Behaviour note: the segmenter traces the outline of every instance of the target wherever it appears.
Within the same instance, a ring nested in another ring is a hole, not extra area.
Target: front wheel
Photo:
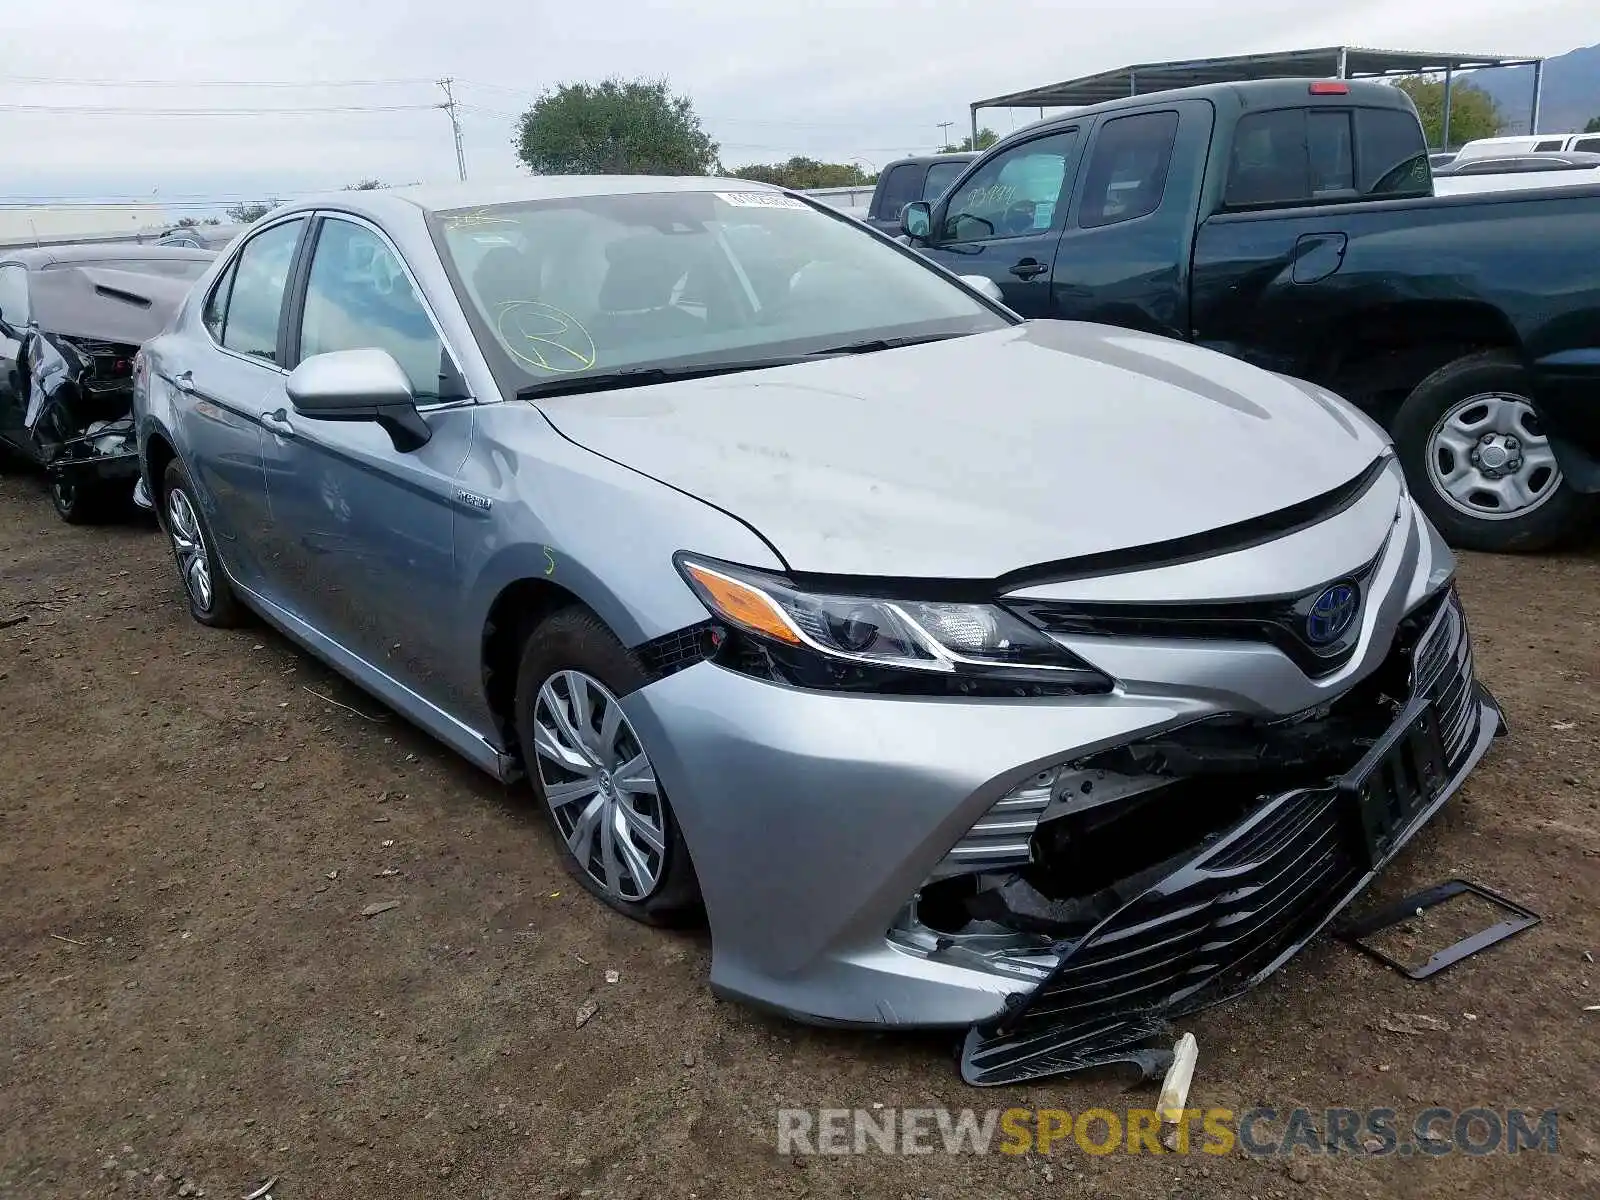
[[[1529,372],[1508,353],[1491,351],[1456,360],[1425,378],[1403,402],[1393,424],[1393,435],[1414,496],[1446,540],[1456,547],[1498,553],[1546,550],[1581,529],[1593,509],[1593,498],[1576,492],[1563,477],[1534,402]]]
[[[633,655],[587,610],[575,607],[557,612],[538,624],[527,637],[518,673],[514,720],[527,773],[557,836],[565,866],[587,890],[625,915],[650,925],[677,925],[696,918],[702,910],[698,885],[686,843],[647,752],[619,700],[647,683],[649,677]]]

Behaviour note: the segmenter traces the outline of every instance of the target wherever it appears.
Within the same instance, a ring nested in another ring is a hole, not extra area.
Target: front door
[[[297,362],[325,352],[376,346],[392,354],[410,379],[419,409],[432,430],[431,440],[419,449],[400,452],[383,429],[373,422],[316,420],[297,414],[283,390],[263,403],[268,486],[273,512],[273,567],[294,613],[391,678],[448,709],[449,683],[441,671],[458,639],[459,592],[453,545],[458,472],[470,445],[474,410],[460,375],[397,253],[378,230],[357,220],[329,214],[318,221],[299,325],[290,336]]]
[[[1078,163],[1080,131],[1072,127],[1050,132],[997,153],[963,181],[933,210],[932,237],[919,250],[957,275],[984,275],[1000,286],[1006,304],[1026,318],[1051,317],[1051,272]]]

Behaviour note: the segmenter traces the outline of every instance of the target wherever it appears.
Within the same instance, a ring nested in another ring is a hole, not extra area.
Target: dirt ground
[[[55,519],[35,478],[0,477],[0,623],[27,618],[0,630],[0,1196],[245,1195],[275,1175],[279,1200],[340,1197],[1009,1197],[1092,1194],[1281,1197],[1600,1196],[1600,1126],[1596,1119],[1600,969],[1600,552],[1533,559],[1468,557],[1461,572],[1482,674],[1505,706],[1513,731],[1379,885],[1387,898],[1457,875],[1481,881],[1539,910],[1544,923],[1430,981],[1413,984],[1336,942],[1321,940],[1251,996],[1187,1023],[1201,1045],[1191,1107],[1393,1107],[1404,1121],[1427,1106],[1560,1109],[1558,1154],[1416,1157],[1090,1156],[1066,1142],[1051,1155],[779,1156],[777,1108],[1145,1108],[1154,1094],[1109,1077],[982,1091],[961,1084],[947,1038],[812,1031],[711,997],[707,937],[651,931],[609,914],[567,879],[533,806],[467,766],[266,628],[215,633],[190,622],[164,542],[149,525],[72,529]],[[366,919],[363,908],[386,900],[399,906]]]

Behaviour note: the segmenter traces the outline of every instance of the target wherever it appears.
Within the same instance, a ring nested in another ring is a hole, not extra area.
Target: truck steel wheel
[[[621,705],[619,698],[649,682],[643,669],[594,615],[575,607],[559,612],[537,626],[527,640],[518,677],[516,724],[527,771],[559,839],[566,866],[593,894],[631,917],[652,924],[674,923],[699,911],[699,893],[689,856],[648,754]]]
[[[1534,405],[1528,372],[1507,353],[1490,352],[1459,359],[1427,377],[1404,402],[1394,423],[1394,436],[1417,500],[1452,545],[1491,552],[1532,551],[1547,548],[1578,529],[1590,506],[1588,498],[1575,493],[1564,479]]]

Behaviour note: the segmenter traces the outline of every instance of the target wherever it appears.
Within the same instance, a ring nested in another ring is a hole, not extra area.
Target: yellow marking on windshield
[[[592,368],[597,360],[597,351],[591,335],[574,316],[552,305],[537,301],[510,301],[499,305],[495,320],[496,331],[510,354],[524,365],[558,374],[575,373]]]
[[[500,217],[492,215],[485,209],[478,209],[471,212],[453,215],[445,218],[444,225],[447,230],[465,229],[489,225],[514,225],[518,222],[513,218]]]

